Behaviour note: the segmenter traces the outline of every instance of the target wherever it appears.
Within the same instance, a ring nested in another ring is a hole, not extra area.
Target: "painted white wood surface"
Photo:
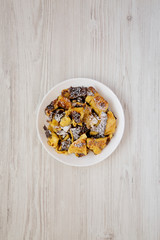
[[[1,129],[0,146],[0,240],[132,240],[160,240],[160,200],[159,129],[160,117],[158,113],[160,102],[159,98],[160,58],[160,0],[154,0],[67,0],[0,0],[0,103],[1,107],[0,122]],[[121,144],[111,157],[100,164],[87,168],[68,167],[51,158],[41,145],[37,137],[35,126],[37,108],[45,93],[57,83],[72,77],[88,77],[103,82],[113,90],[119,98],[125,110],[126,124],[125,133]]]

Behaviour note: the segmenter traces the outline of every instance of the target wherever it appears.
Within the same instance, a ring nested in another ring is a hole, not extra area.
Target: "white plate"
[[[38,136],[42,144],[49,154],[56,159],[61,162],[68,165],[81,167],[93,165],[102,161],[108,157],[116,149],[120,142],[123,135],[125,123],[124,114],[123,109],[117,97],[108,87],[101,83],[97,81],[91,79],[85,78],[74,78],[62,82],[53,87],[44,97],[42,101],[38,110],[36,127],[37,127]],[[43,127],[46,122],[47,117],[45,116],[44,111],[47,105],[59,95],[63,89],[69,88],[71,86],[75,87],[78,86],[83,86],[87,87],[92,86],[108,101],[109,107],[114,113],[117,118],[117,128],[114,136],[111,140],[109,144],[105,147],[99,155],[95,155],[90,150],[87,155],[80,158],[76,157],[74,154],[68,155],[58,154],[52,147],[47,144],[47,141]]]

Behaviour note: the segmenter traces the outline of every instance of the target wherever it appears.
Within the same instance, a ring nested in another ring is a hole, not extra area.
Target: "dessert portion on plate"
[[[105,148],[112,138],[115,132],[116,128],[116,118],[113,113],[108,107],[108,102],[97,92],[95,88],[91,87],[83,87],[71,87],[67,89],[62,90],[61,95],[59,96],[48,105],[45,110],[45,113],[48,117],[48,126],[44,125],[44,129],[46,136],[48,140],[48,144],[55,149],[57,153],[64,154],[69,154],[74,153],[77,157],[81,157],[87,155],[90,149],[95,154],[99,154]]]

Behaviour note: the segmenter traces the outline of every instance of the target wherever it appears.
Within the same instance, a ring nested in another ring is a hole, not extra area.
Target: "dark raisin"
[[[95,113],[94,109],[92,109],[92,113],[94,116],[98,116],[96,112]]]
[[[110,141],[110,138],[107,138],[106,143],[107,146]]]
[[[64,110],[62,109],[57,109],[56,112],[58,114],[60,114],[64,113]]]
[[[46,108],[46,110],[53,110],[54,108],[53,104],[52,106],[52,101]]]
[[[50,129],[49,131],[48,128],[44,125],[43,129],[45,130],[45,134],[47,138],[51,138],[52,136]]]
[[[86,124],[84,122],[81,128],[81,132],[82,134],[88,132],[89,130],[86,126]]]
[[[45,131],[48,130],[45,124],[43,127],[43,128]]]
[[[85,87],[71,87],[69,88],[70,94],[70,99],[75,99],[79,97],[86,97],[87,95],[87,88]]]
[[[74,121],[77,123],[80,123],[80,115],[81,117],[80,113],[79,113],[75,111],[71,112],[71,118],[75,120]]]

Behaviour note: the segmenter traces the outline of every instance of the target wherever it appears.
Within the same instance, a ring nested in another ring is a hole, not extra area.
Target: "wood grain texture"
[[[160,147],[159,142],[160,130],[159,126],[160,122],[159,110],[160,100],[159,96],[160,86],[159,82],[160,76],[160,0],[112,0],[45,0],[0,0],[0,104],[1,108],[0,121],[1,130],[0,145],[0,240],[129,240],[160,240],[160,234]],[[51,158],[38,141],[35,125],[37,109],[45,93],[55,84],[72,77],[89,77],[104,83],[112,89],[120,99],[125,111],[126,125],[124,137],[118,149],[106,160],[96,166],[85,168],[79,168],[66,166]]]

